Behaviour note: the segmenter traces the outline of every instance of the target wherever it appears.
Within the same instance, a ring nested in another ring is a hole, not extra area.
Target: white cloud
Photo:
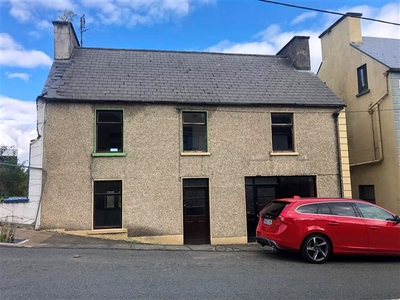
[[[215,4],[217,0],[138,0],[134,1],[126,0],[83,0],[82,2],[83,6],[93,9],[97,11],[95,14],[101,22],[107,25],[112,25],[112,24],[128,26],[143,25],[150,25],[166,21],[173,21],[188,15],[191,9],[198,5]]]
[[[233,43],[227,40],[224,40],[218,44],[205,49],[205,51],[213,52],[234,53],[240,53],[263,54],[269,54],[274,52],[274,46],[270,44],[265,41],[256,42],[240,43]]]
[[[24,49],[21,45],[14,41],[10,35],[6,33],[0,33],[0,49],[1,53],[0,60],[0,65],[14,67],[34,68],[40,66],[50,66],[52,63],[52,59],[48,55],[41,51],[35,50],[28,50]]]
[[[294,19],[292,20],[290,24],[293,25],[295,25],[303,22],[311,18],[313,18],[317,17],[317,13],[315,12],[307,12],[298,16]]]
[[[57,19],[60,11],[67,10],[78,12],[90,10],[94,18],[87,19],[88,23],[99,21],[103,24],[108,25],[133,26],[140,24],[143,25],[150,25],[166,21],[174,21],[180,18],[187,16],[191,10],[198,6],[216,4],[217,0],[84,0],[80,1],[72,0],[34,0],[1,0],[10,3],[10,14],[16,19],[23,23],[33,23],[37,30],[33,30],[28,34],[36,38],[40,37],[40,31],[47,30],[50,23],[46,24],[40,18],[46,10],[50,18]],[[50,16],[53,11],[54,13],[53,17]]]
[[[29,145],[31,140],[37,137],[36,126],[36,103],[31,101],[23,101],[7,97],[0,95],[0,145],[9,146],[15,146],[18,150],[18,155],[20,163],[29,160]]]
[[[228,40],[224,40],[217,44],[207,48],[205,51],[232,53],[263,54],[267,54],[274,55],[287,43],[296,35],[305,36],[310,36],[309,44],[310,48],[311,68],[315,73],[318,69],[322,58],[319,35],[341,17],[337,15],[318,14],[323,19],[322,26],[308,29],[310,30],[296,31],[284,30],[279,24],[273,24],[269,26],[264,30],[252,36],[256,41],[248,41],[235,43]],[[376,8],[365,5],[353,7],[346,6],[335,11],[343,13],[350,12],[361,12],[363,17],[379,19],[387,21],[399,23],[400,19],[399,5],[396,3],[390,3],[382,7]],[[387,24],[362,20],[362,36],[369,36],[393,38],[400,38],[400,30],[399,26],[389,25]],[[314,17],[313,12],[312,14],[304,13],[293,19],[291,23],[293,25],[306,20],[306,18]]]
[[[400,39],[400,27],[398,26],[385,24],[383,23],[362,20],[362,33],[364,36],[387,37]],[[391,3],[384,6],[379,10],[375,9],[371,17],[378,19],[396,23],[400,23],[400,7],[398,3]],[[370,17],[369,15],[365,17]]]
[[[30,76],[30,75],[26,73],[14,73],[6,72],[6,76],[11,79],[16,78],[23,79],[21,80],[28,81]]]
[[[34,0],[36,1],[28,0],[8,0],[11,6],[10,13],[13,17],[21,22],[35,21],[38,19],[37,15],[44,10],[57,10],[55,11],[64,10],[74,10],[76,7],[73,1],[67,0],[56,0],[58,1],[50,0]]]

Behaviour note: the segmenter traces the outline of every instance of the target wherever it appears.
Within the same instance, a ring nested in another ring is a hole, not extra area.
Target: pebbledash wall
[[[122,180],[122,227],[126,228],[130,237],[148,237],[164,243],[183,244],[183,211],[182,178],[209,178],[210,228],[211,244],[247,243],[246,222],[245,176],[272,176],[311,175],[316,176],[317,197],[341,197],[341,181],[338,160],[339,152],[336,131],[335,109],[323,108],[304,108],[209,106],[168,105],[125,103],[76,103],[44,102],[40,98],[37,103],[45,105],[43,147],[44,155],[43,168],[46,175],[43,181],[43,193],[41,203],[41,228],[56,228],[74,231],[89,231],[93,229],[93,183],[97,180]],[[123,109],[124,157],[93,157],[94,145],[95,108]],[[209,153],[201,155],[181,155],[181,110],[207,111],[208,115],[208,137]],[[288,155],[272,155],[270,112],[294,112],[294,131],[295,153]]]

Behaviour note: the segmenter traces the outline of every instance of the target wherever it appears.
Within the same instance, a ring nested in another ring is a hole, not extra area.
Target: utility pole
[[[90,29],[86,29],[85,26],[85,14],[82,14],[80,18],[80,45],[82,48],[83,44],[83,32],[87,31]]]

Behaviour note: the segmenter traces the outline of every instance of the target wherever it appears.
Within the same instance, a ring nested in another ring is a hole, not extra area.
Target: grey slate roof
[[[371,57],[385,65],[389,68],[394,69],[400,69],[400,39],[381,38],[373,37],[366,37],[362,36],[362,44],[352,44],[352,46]]]
[[[41,96],[54,101],[120,101],[170,103],[218,104],[241,105],[261,104],[281,105],[298,105],[332,107],[341,107],[345,104],[312,72],[296,70],[285,57],[277,56],[167,51],[130,50],[84,48],[75,48],[70,61],[54,61]]]

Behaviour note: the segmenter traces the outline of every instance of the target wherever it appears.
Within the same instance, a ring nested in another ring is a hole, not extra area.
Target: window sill
[[[118,152],[112,153],[114,152],[110,152],[106,153],[92,153],[92,157],[123,157],[127,155],[123,152]]]
[[[300,154],[297,152],[271,152],[270,155],[273,156],[297,156]]]
[[[356,95],[357,98],[364,95],[369,93],[371,91],[368,89],[366,90],[365,90]]]
[[[209,152],[181,152],[181,156],[209,156],[212,154]]]

